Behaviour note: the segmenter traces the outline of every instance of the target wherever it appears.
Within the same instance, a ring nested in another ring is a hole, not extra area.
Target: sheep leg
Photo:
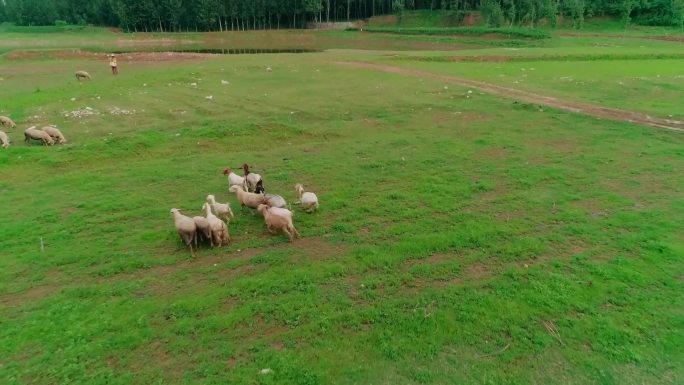
[[[293,225],[288,226],[290,227],[290,231],[292,231],[292,232],[297,238],[301,238],[301,237],[299,233]]]
[[[289,230],[287,227],[285,227],[282,229],[285,234],[289,237],[289,241],[292,242],[293,242],[293,235]]]
[[[276,233],[276,231],[272,226],[268,225],[267,228],[268,232],[273,235],[277,234]]]

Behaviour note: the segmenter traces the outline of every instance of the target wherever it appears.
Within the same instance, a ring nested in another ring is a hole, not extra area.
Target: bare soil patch
[[[36,302],[61,291],[62,286],[56,285],[44,285],[40,286],[37,286],[21,292],[0,295],[0,305],[10,307],[19,306],[31,302]]]
[[[335,61],[334,64],[379,71],[396,74],[438,80],[476,89],[480,91],[498,96],[515,99],[528,103],[532,103],[580,114],[616,121],[626,122],[675,131],[684,132],[684,121],[680,121],[656,117],[643,113],[593,105],[581,102],[563,100],[522,90],[510,88],[489,83],[452,76],[438,74],[426,71],[405,68],[373,63],[363,62]]]

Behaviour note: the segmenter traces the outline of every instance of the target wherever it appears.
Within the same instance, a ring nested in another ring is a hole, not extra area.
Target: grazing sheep
[[[266,205],[263,204],[258,206],[257,210],[264,218],[269,233],[275,234],[277,230],[283,231],[289,238],[291,243],[295,237],[300,237],[300,235],[292,223],[292,216],[290,212],[290,215],[280,215],[273,211],[276,208],[270,208]],[[288,212],[290,210],[280,209]]]
[[[195,241],[196,233],[196,226],[195,221],[191,218],[181,214],[178,209],[174,208],[170,210],[174,217],[175,225],[176,229],[182,240],[190,249],[191,254],[194,258],[195,255],[192,246],[193,241]]]
[[[223,174],[228,176],[229,186],[229,188],[233,186],[240,186],[246,189],[246,183],[245,178],[238,175],[232,172],[233,171],[229,168],[225,168],[223,172]]]
[[[42,128],[42,130],[46,132],[51,137],[60,144],[63,144],[67,142],[61,131],[56,127],[54,126],[47,126]]]
[[[88,72],[84,71],[77,71],[75,74],[77,80],[80,81],[83,79],[91,80],[91,76]]]
[[[211,231],[210,243],[213,248],[215,244],[220,247],[229,243],[229,235],[227,225],[220,219],[213,214],[210,207],[208,203],[204,203],[202,207],[206,212],[206,218],[209,224]]]
[[[318,209],[319,205],[318,199],[315,193],[311,192],[305,192],[303,186],[300,184],[295,184],[295,191],[298,193],[301,205],[303,210],[310,213]]]
[[[197,230],[195,240],[195,245],[197,248],[198,239],[200,235],[206,240],[213,244],[211,230],[211,228],[207,219],[207,218],[200,216],[196,216],[192,218],[195,223]]]
[[[25,130],[25,142],[29,143],[31,139],[37,140],[41,140],[44,145],[54,145],[54,141],[50,135],[46,132],[41,130],[36,129],[34,125]]]
[[[10,145],[9,139],[6,133],[2,131],[0,131],[0,146],[2,146],[4,148],[8,148]]]
[[[246,182],[247,192],[255,192],[257,184],[261,181],[260,185],[263,190],[263,184],[262,177],[258,174],[252,173],[249,171],[249,167],[246,163],[242,165],[244,172],[244,177]]]
[[[0,124],[4,126],[6,126],[10,128],[15,128],[16,126],[16,124],[8,117],[4,116],[0,116]]]
[[[264,195],[247,192],[238,186],[233,186],[228,190],[231,192],[235,192],[238,200],[241,206],[245,206],[256,209],[259,205],[264,203]]]
[[[217,203],[214,195],[207,195],[207,203],[209,203],[215,215],[227,221],[234,217],[233,213],[228,203],[222,204],[224,203]]]

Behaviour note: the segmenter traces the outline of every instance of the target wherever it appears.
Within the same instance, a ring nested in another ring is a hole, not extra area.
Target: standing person
[[[111,54],[110,57],[110,66],[112,70],[112,74],[114,75],[118,75],[118,71],[117,60],[116,56],[113,54]]]

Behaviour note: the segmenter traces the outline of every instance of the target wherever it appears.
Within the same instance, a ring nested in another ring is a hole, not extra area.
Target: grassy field
[[[520,55],[518,51],[450,39],[446,46],[469,46],[467,51],[435,51],[435,40],[413,36],[407,52],[336,50],[303,54],[209,56],[189,55],[121,55],[119,77],[110,76],[106,61],[96,56],[47,54],[40,57],[4,55],[0,60],[0,115],[12,115],[19,127],[8,131],[13,146],[0,152],[0,384],[678,384],[684,382],[684,233],[681,226],[684,215],[684,136],[679,133],[558,111],[482,94],[436,80],[344,67],[336,61],[360,61],[416,68],[506,84],[552,95],[664,114],[681,104],[680,60],[464,63],[422,62],[425,56],[478,55]],[[303,238],[290,244],[284,236],[269,236],[260,217],[239,208],[221,170],[245,162],[264,177],[267,190],[295,202],[293,186],[297,181],[318,194],[322,209],[311,216],[297,210],[294,220]],[[169,209],[175,207],[195,216],[209,192],[232,204],[237,216],[230,226],[231,244],[224,248],[202,248],[193,260],[176,235]],[[70,143],[49,148],[22,143],[25,126],[58,123]],[[531,51],[551,54],[599,52],[589,38],[556,37]],[[401,48],[400,38],[336,32],[323,34],[330,48],[346,48],[349,40]],[[154,46],[162,39],[208,42],[214,48],[233,35],[136,35],[137,47]],[[88,34],[44,34],[41,47],[62,50],[91,40]],[[100,32],[103,50],[114,49],[131,37]],[[93,81],[78,83],[72,75],[77,68],[91,71]],[[649,47],[649,53],[675,51],[675,41]],[[609,51],[619,55],[641,52],[638,46],[629,45]],[[76,119],[70,113],[88,107],[97,114]],[[664,90],[639,99],[655,82]],[[566,75],[593,86],[558,81]],[[21,37],[37,43],[37,33]],[[616,81],[629,82],[629,93]]]

